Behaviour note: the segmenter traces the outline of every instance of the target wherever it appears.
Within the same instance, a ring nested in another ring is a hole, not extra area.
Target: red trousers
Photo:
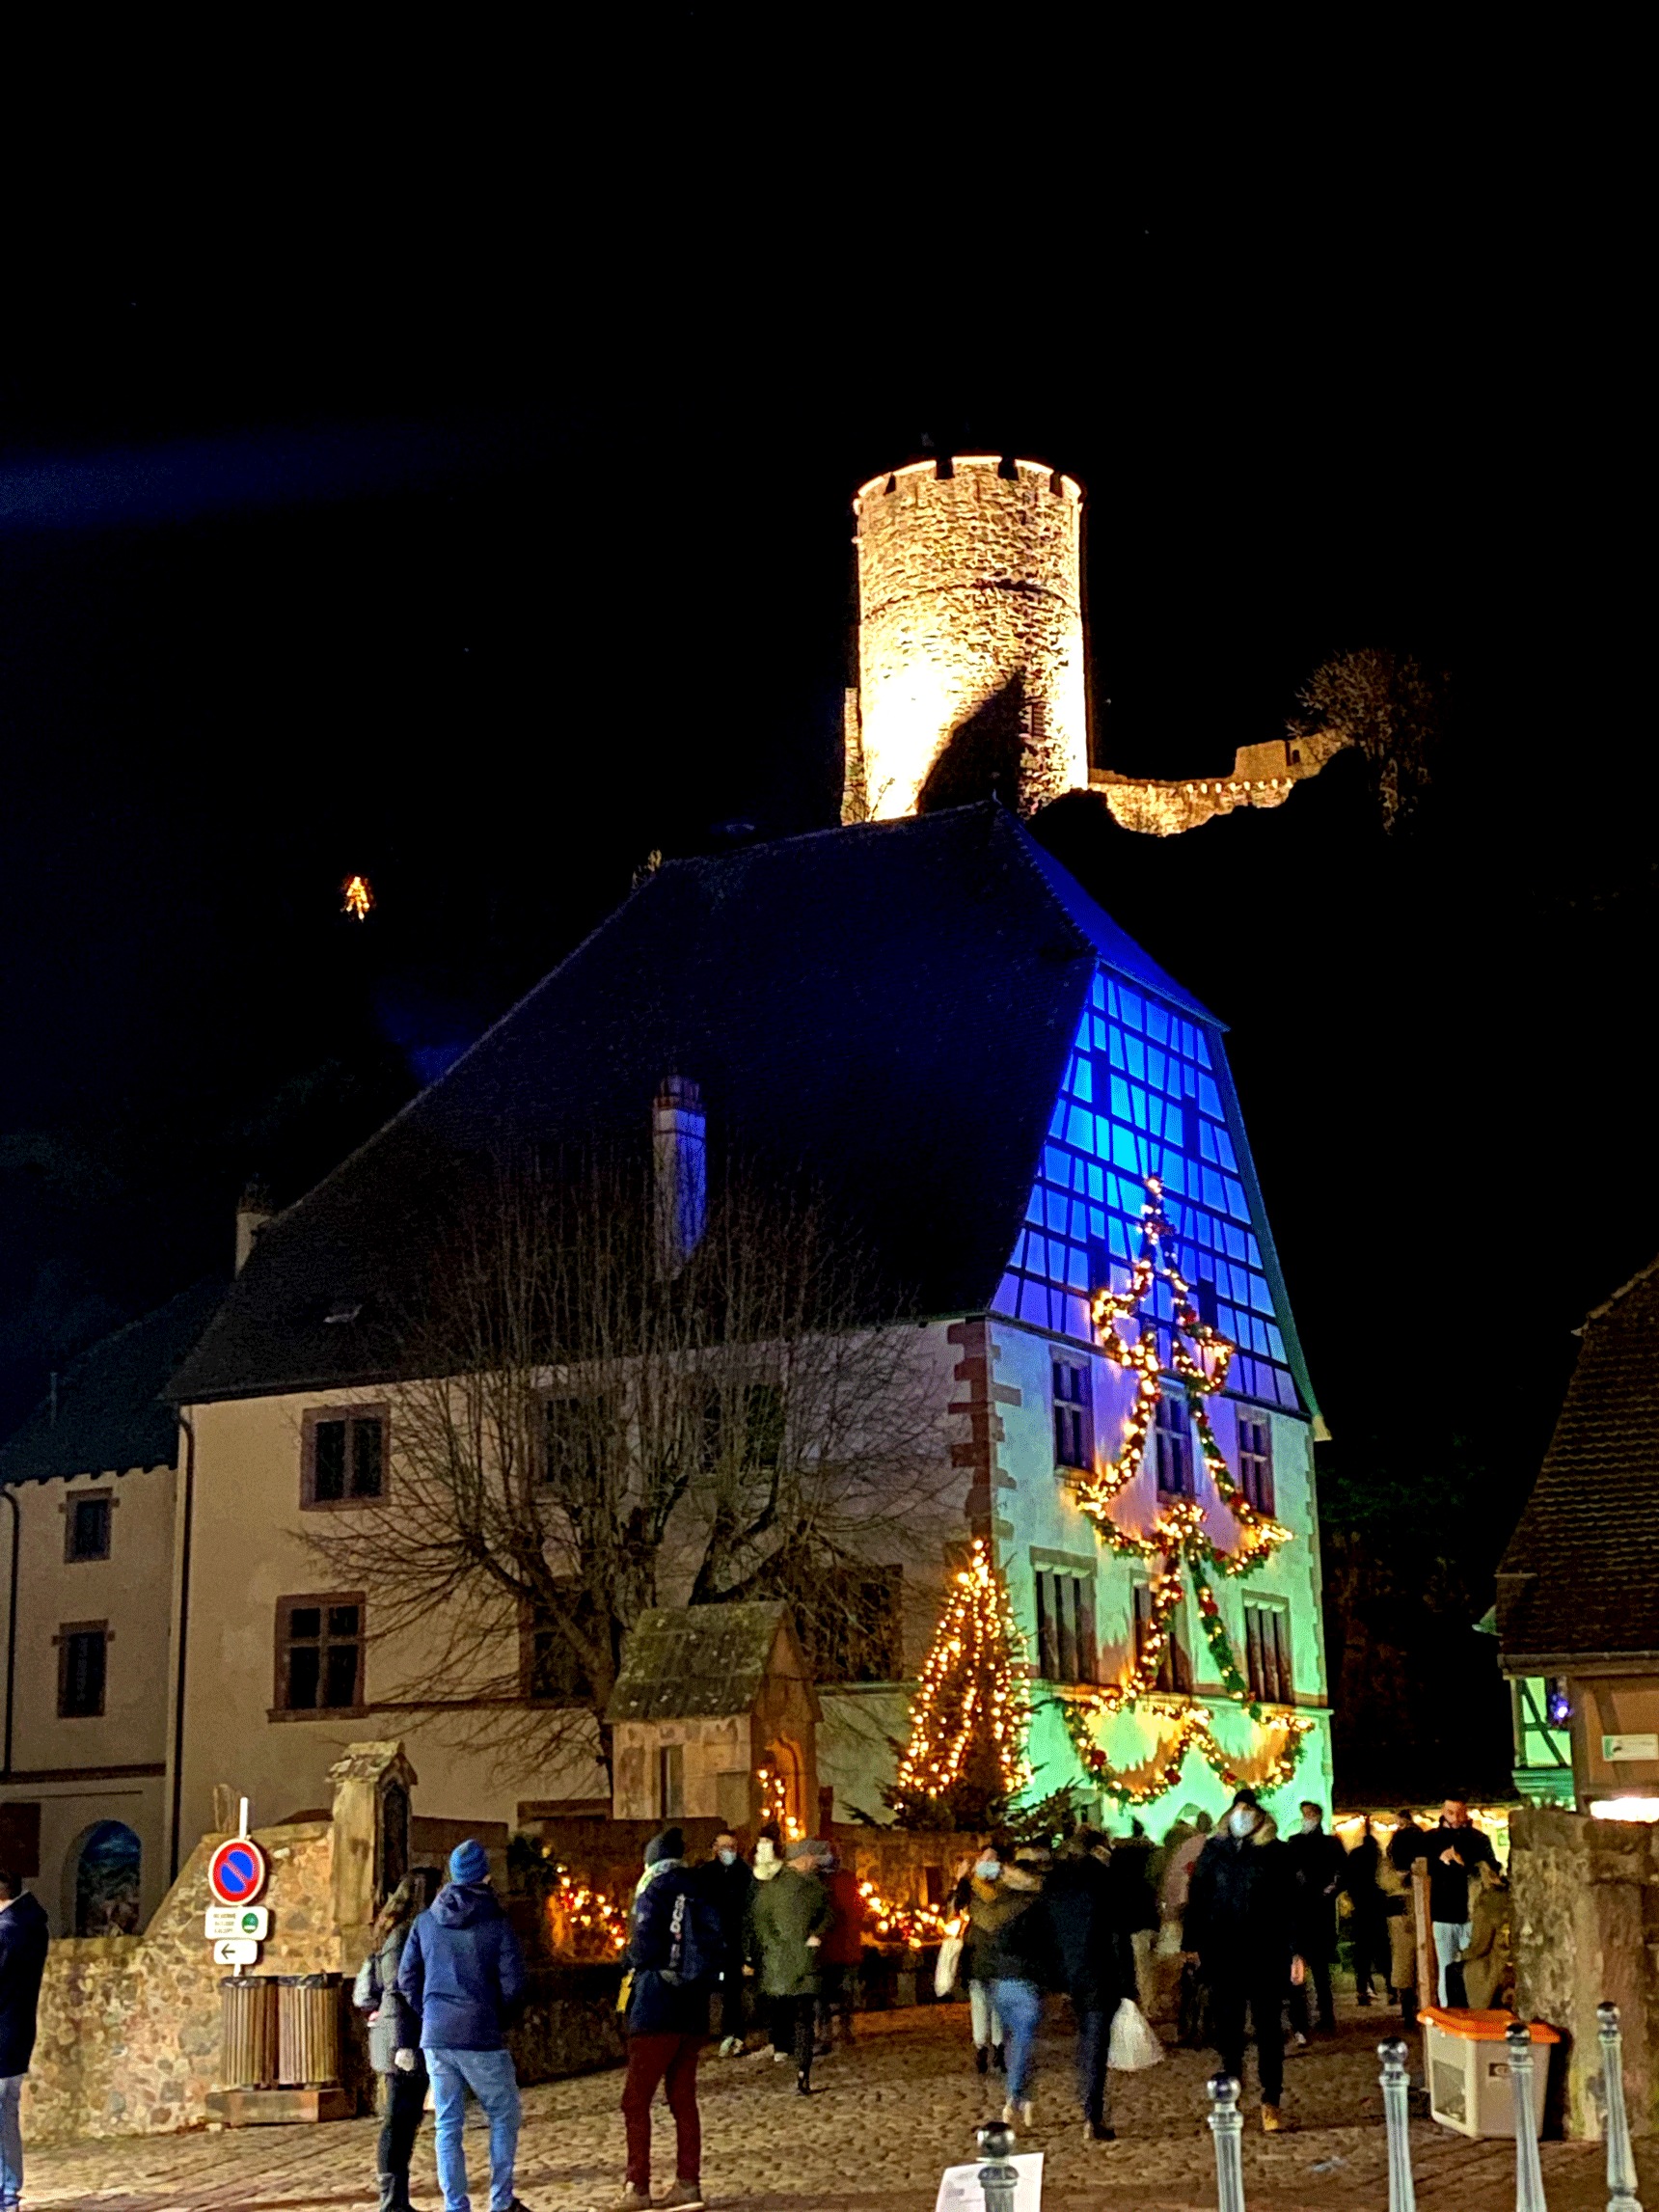
[[[648,2034],[629,2037],[627,2073],[622,2099],[627,2147],[627,2181],[636,2191],[650,2193],[651,2138],[650,2105],[661,2082],[674,2118],[676,2133],[676,2180],[694,2181],[700,2178],[700,2120],[696,2099],[696,2071],[702,2037],[691,2034]]]

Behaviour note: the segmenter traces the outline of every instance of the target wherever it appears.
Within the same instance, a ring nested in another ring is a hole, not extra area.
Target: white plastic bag
[[[1159,2040],[1136,2004],[1127,1998],[1121,2002],[1112,2021],[1108,2048],[1108,2067],[1117,2071],[1139,2071],[1159,2062],[1165,2057]]]
[[[946,1935],[940,1941],[934,1978],[935,1994],[940,2001],[948,1997],[955,1985],[963,1949],[963,1938],[959,1935]]]

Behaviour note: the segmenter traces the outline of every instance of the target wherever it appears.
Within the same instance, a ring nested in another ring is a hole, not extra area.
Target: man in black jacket
[[[716,1836],[714,1857],[697,1871],[697,1878],[719,1923],[722,1941],[722,1955],[720,1970],[721,2057],[741,2055],[746,2035],[744,1979],[745,1933],[748,1910],[756,1886],[753,1873],[742,1856],[735,1834],[724,1829]]]
[[[1319,2029],[1329,2034],[1335,2027],[1331,1968],[1337,1938],[1337,1897],[1346,1877],[1346,1854],[1339,1839],[1322,1828],[1322,1807],[1312,1800],[1300,1804],[1301,1827],[1285,1844],[1292,1875],[1292,1949],[1302,1958],[1317,1994]],[[1308,2021],[1306,1983],[1292,1990],[1292,2021],[1298,2037],[1306,2037]]]
[[[1284,1845],[1278,1842],[1276,1828],[1249,1789],[1240,1789],[1229,1813],[1201,1853],[1192,1874],[1183,1927],[1183,1948],[1197,1962],[1211,1994],[1211,2012],[1223,2069],[1242,2085],[1246,2009],[1255,2034],[1265,2133],[1282,2128],[1283,2007],[1292,1953],[1292,1881]]]
[[[1455,1994],[1450,1987],[1450,1972],[1470,1944],[1472,1929],[1471,1888],[1481,1865],[1497,1866],[1495,1853],[1487,1837],[1472,1823],[1467,1803],[1450,1799],[1444,1803],[1441,1824],[1428,1836],[1425,1854],[1429,1864],[1430,1917],[1438,1968],[1438,1997],[1441,2007],[1452,2005]]]
[[[1076,2067],[1086,2144],[1115,2141],[1107,2108],[1106,2066],[1112,2019],[1126,1991],[1118,1940],[1123,1931],[1115,1888],[1107,1869],[1110,1847],[1101,1832],[1084,1825],[1075,1831],[1065,1854],[1054,1863],[1044,1892],[1043,1906],[1048,1920],[1061,1979],[1071,2000],[1077,2025]]]
[[[28,2072],[36,2039],[39,1997],[48,1947],[48,1923],[44,1911],[14,1873],[0,1870],[0,2205],[16,2206],[22,2198],[23,2162],[19,2111],[22,2083]]]

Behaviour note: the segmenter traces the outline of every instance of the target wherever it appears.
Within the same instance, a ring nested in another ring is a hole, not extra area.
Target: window
[[[695,1411],[700,1424],[698,1442],[699,1462],[705,1473],[723,1467],[742,1472],[770,1471],[777,1467],[783,1455],[786,1432],[784,1393],[776,1383],[763,1382],[705,1391]]]
[[[1193,1686],[1191,1662],[1179,1633],[1179,1610],[1166,1621],[1164,1647],[1155,1687],[1165,1692],[1189,1693]],[[1134,1587],[1134,1620],[1137,1661],[1144,1654],[1153,1626],[1153,1595],[1150,1585],[1139,1583]]]
[[[526,1613],[521,1633],[521,1675],[523,1694],[531,1701],[557,1707],[582,1705],[593,1698],[593,1685],[581,1657],[550,1608],[539,1604]],[[587,1636],[604,1629],[591,1596],[574,1579],[560,1585],[559,1612]]]
[[[1159,1494],[1189,1497],[1194,1494],[1194,1484],[1190,1415],[1184,1393],[1161,1392],[1156,1409],[1156,1484]]]
[[[1246,1501],[1260,1512],[1271,1515],[1274,1510],[1271,1423],[1265,1417],[1239,1416],[1237,1424],[1237,1471],[1239,1487]]]
[[[289,1598],[279,1600],[277,1612],[276,1709],[288,1712],[345,1711],[363,1707],[365,1605],[360,1594],[339,1594]]]
[[[1244,1610],[1247,1681],[1252,1699],[1266,1703],[1287,1704],[1293,1702],[1287,1616],[1283,1608],[1268,1603],[1245,1601]]]
[[[106,1560],[110,1557],[113,1497],[106,1493],[71,1496],[66,1508],[66,1558],[68,1562]]]
[[[659,1816],[666,1819],[684,1816],[684,1748],[678,1744],[659,1746],[658,1758]]]
[[[307,1508],[348,1507],[384,1500],[387,1494],[386,1466],[387,1415],[384,1407],[364,1407],[309,1413],[305,1416],[302,1477],[302,1505]]]
[[[812,1575],[809,1589],[779,1587],[779,1593],[790,1597],[800,1636],[814,1679],[823,1682],[891,1682],[903,1679],[903,1570],[900,1566],[877,1567],[853,1558],[826,1564]]]
[[[1091,1373],[1087,1364],[1057,1359],[1052,1364],[1054,1444],[1056,1465],[1089,1471],[1093,1466]]]
[[[60,1717],[100,1717],[104,1712],[109,1632],[106,1621],[64,1624],[56,1640],[59,1653],[59,1689],[58,1709]]]
[[[1035,1572],[1039,1672],[1044,1679],[1059,1682],[1096,1681],[1099,1674],[1093,1577],[1062,1570],[1038,1569]]]
[[[585,1495],[600,1483],[607,1470],[612,1419],[611,1398],[605,1393],[585,1396],[549,1397],[545,1404],[543,1481],[558,1487],[566,1497]]]

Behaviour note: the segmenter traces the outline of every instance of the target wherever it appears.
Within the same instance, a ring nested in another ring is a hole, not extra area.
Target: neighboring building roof
[[[1584,1324],[1582,1349],[1542,1468],[1498,1570],[1497,1623],[1503,1660],[1659,1651],[1659,1273],[1650,1269],[1635,1278]]]
[[[629,1634],[621,1669],[605,1715],[608,1721],[723,1716],[750,1712],[761,1697],[778,1631],[788,1624],[788,1607],[780,1600],[652,1610],[641,1614]]]
[[[221,1281],[205,1281],[91,1347],[59,1378],[55,1403],[48,1395],[0,1451],[0,1480],[12,1484],[177,1463],[177,1419],[166,1394],[168,1382],[204,1331],[227,1289]]]

